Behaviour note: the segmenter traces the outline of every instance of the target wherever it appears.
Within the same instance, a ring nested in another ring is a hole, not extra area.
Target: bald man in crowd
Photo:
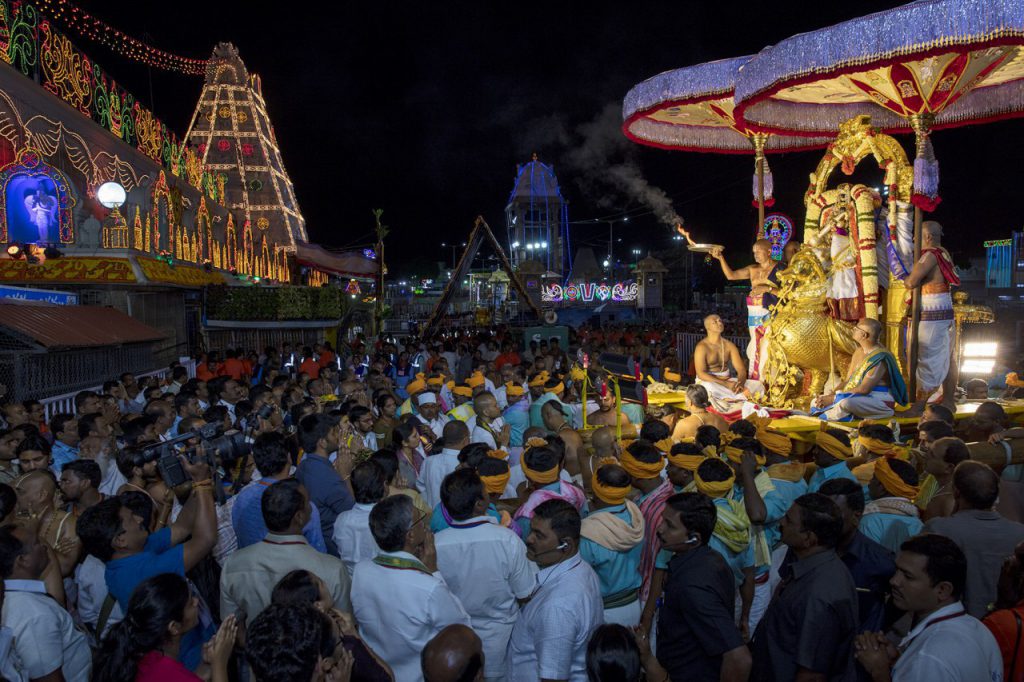
[[[424,682],[483,682],[484,654],[481,640],[470,627],[460,624],[448,625],[428,642],[421,653],[421,664]]]

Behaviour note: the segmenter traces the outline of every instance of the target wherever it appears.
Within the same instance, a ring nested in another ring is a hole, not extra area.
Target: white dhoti
[[[707,390],[713,406],[717,412],[726,413],[740,409],[744,411],[743,417],[760,410],[755,404],[751,403],[748,397],[743,392],[736,392],[716,382],[710,382],[697,379],[696,384],[703,386]],[[759,381],[748,379],[745,383],[745,389],[752,394],[764,393],[764,385]],[[728,371],[721,372],[711,372],[714,376],[728,379],[730,375]],[[766,410],[763,416],[767,416]]]
[[[605,624],[618,624],[630,628],[636,627],[639,624],[642,613],[641,603],[639,599],[635,599],[632,603],[616,607],[604,607],[604,620]]]
[[[916,372],[918,391],[918,397],[922,398],[930,395],[941,387],[949,371],[954,331],[954,317],[952,301],[949,291],[938,293],[921,293],[921,319],[918,329],[918,363]]]
[[[750,336],[746,351],[748,363],[748,375],[755,378],[759,378],[760,367],[763,357],[761,350],[765,331],[764,325],[767,321],[769,316],[769,310],[762,306],[762,297],[747,296],[748,328]]]
[[[832,271],[828,281],[827,302],[831,315],[838,319],[856,321],[864,314],[860,298],[861,294],[856,267],[856,245],[852,244],[846,229],[835,229],[832,234],[830,252],[830,258]]]
[[[857,395],[846,393],[837,393],[835,402],[819,416],[830,421],[850,421],[856,419],[886,419],[892,417],[894,413],[895,400],[887,387],[875,388],[869,395]]]

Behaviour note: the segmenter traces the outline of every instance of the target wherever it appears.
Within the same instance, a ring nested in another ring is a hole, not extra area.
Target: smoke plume
[[[666,193],[646,180],[639,165],[637,145],[629,141],[621,131],[621,104],[613,102],[606,105],[593,119],[572,129],[562,117],[555,115],[536,120],[527,127],[528,132],[524,138],[524,153],[541,149],[560,150],[558,165],[559,175],[564,178],[569,175],[588,199],[603,209],[621,210],[626,203],[635,202],[649,208],[659,221],[671,226],[682,222]]]

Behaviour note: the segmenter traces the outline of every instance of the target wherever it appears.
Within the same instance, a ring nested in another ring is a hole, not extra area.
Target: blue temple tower
[[[534,153],[531,162],[517,166],[515,184],[505,210],[509,251],[514,269],[526,260],[538,261],[547,270],[566,276],[571,265],[567,258],[570,251],[567,203],[562,194],[552,166],[539,161]]]

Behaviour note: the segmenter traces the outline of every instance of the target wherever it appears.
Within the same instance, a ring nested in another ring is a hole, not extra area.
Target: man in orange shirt
[[[319,379],[320,366],[314,358],[312,349],[308,346],[303,346],[303,360],[299,367],[299,373],[305,373],[311,379]]]
[[[336,355],[333,351],[330,342],[325,341],[320,348],[319,363],[320,367],[325,367],[334,363],[336,359]]]
[[[514,367],[521,363],[521,359],[518,353],[514,350],[511,342],[505,341],[502,345],[502,352],[495,360],[495,367],[500,370],[506,364],[511,365]]]
[[[227,376],[239,383],[245,375],[245,368],[241,360],[239,360],[237,351],[229,348],[225,352],[226,359],[217,373],[220,376]]]
[[[218,358],[215,352],[211,352],[204,356],[202,361],[196,366],[196,378],[202,381],[209,381],[213,379],[217,376],[219,367]]]

